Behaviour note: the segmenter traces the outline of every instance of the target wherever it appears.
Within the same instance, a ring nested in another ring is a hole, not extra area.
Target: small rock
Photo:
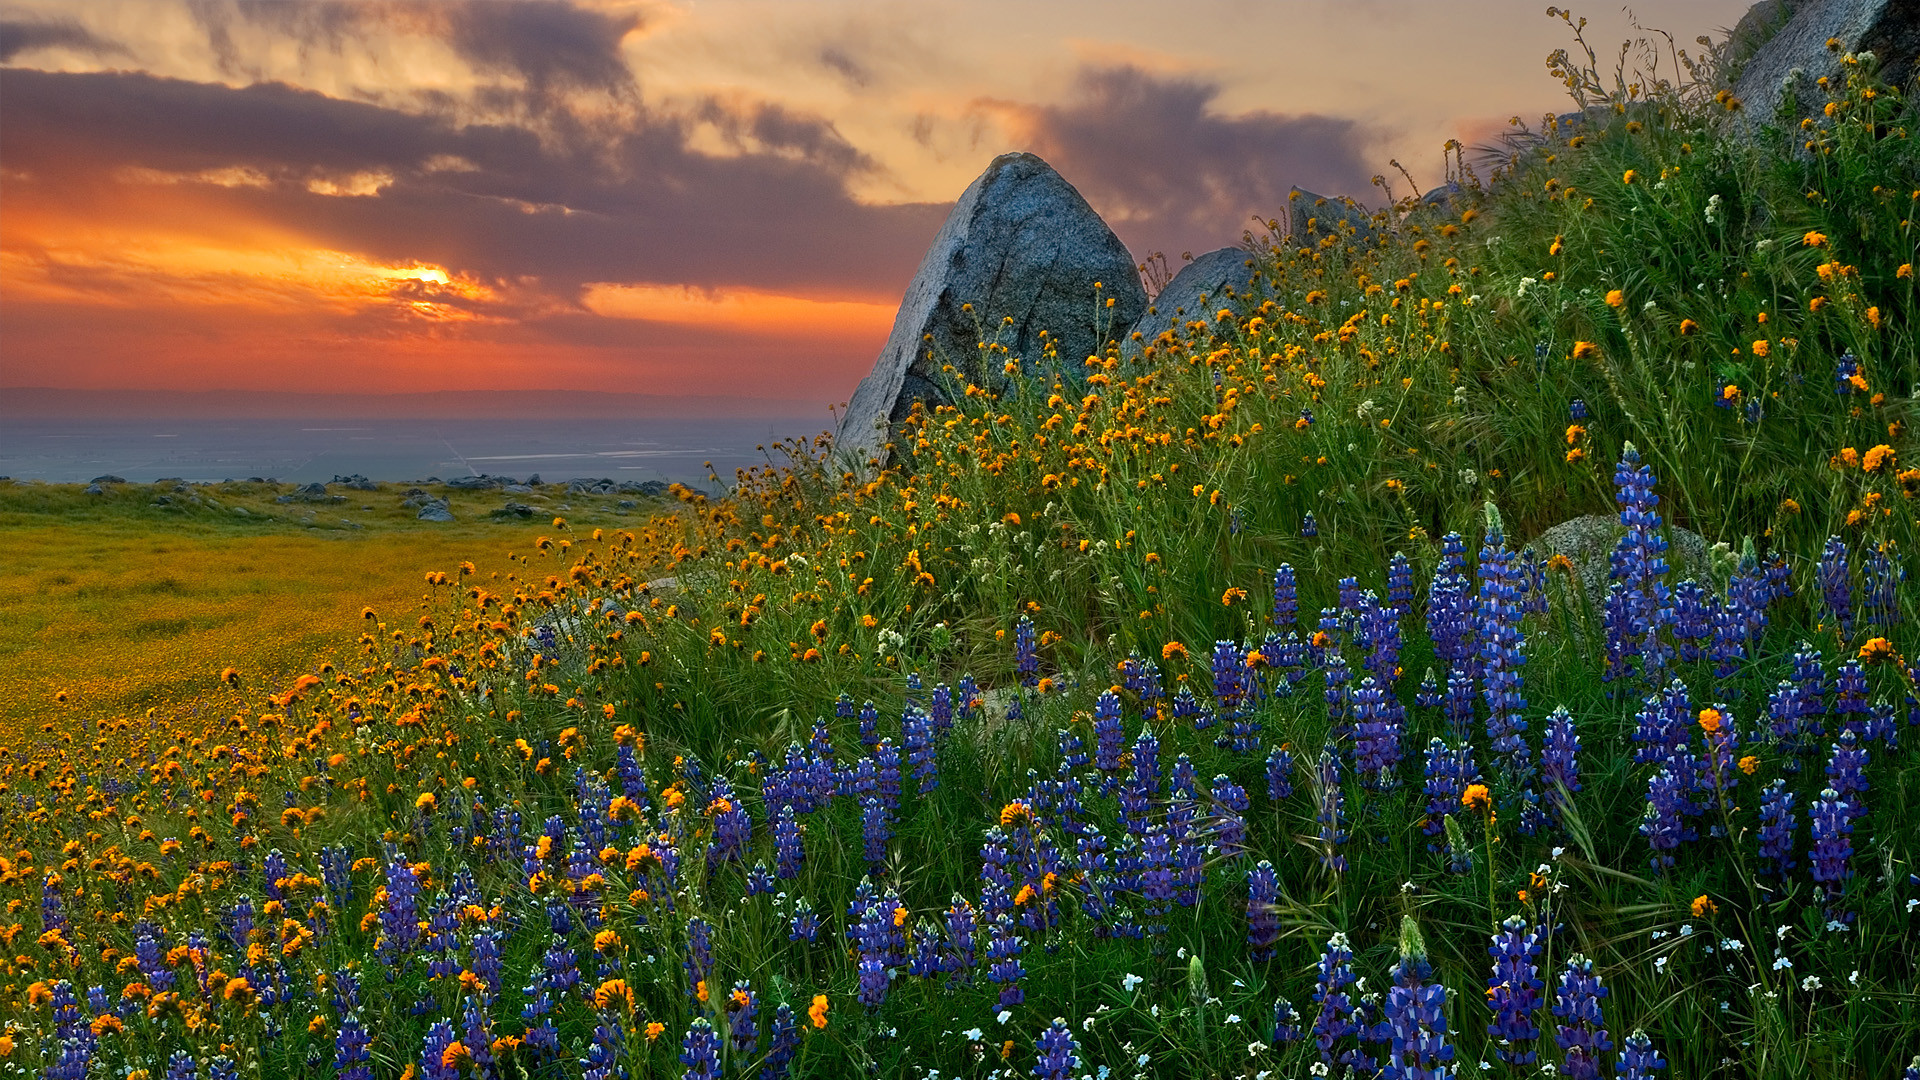
[[[1153,299],[1123,347],[1123,354],[1131,356],[1184,337],[1182,332],[1188,323],[1198,321],[1211,325],[1218,308],[1237,306],[1236,298],[1245,298],[1254,288],[1254,267],[1257,263],[1252,254],[1240,248],[1222,248],[1200,256],[1184,266]],[[1171,335],[1164,342],[1161,335]]]
[[[1368,243],[1374,238],[1375,228],[1371,213],[1351,198],[1321,196],[1294,186],[1289,193],[1289,242],[1296,247],[1307,247],[1318,243],[1320,238],[1331,235],[1348,236],[1347,226],[1352,226],[1352,242]]]
[[[529,476],[526,483],[529,487],[536,487],[540,486],[542,482],[540,477],[537,473]]]
[[[494,511],[492,516],[499,518],[516,517],[523,519],[531,518],[535,512],[533,507],[524,503],[508,502],[502,507]]]
[[[85,493],[91,495],[100,495],[105,493],[103,488],[99,482],[93,482],[85,489]]]
[[[110,474],[106,474],[93,479],[90,483],[95,485],[116,484],[124,484],[128,482],[125,479],[116,475]]]
[[[617,505],[619,509],[628,510],[633,509],[637,507],[637,501],[629,499],[623,499],[618,501]]]
[[[240,516],[251,516],[249,511],[244,507],[237,506],[232,508],[235,515]]]
[[[484,490],[502,487],[505,483],[503,478],[490,476],[484,474],[477,476],[461,477],[446,481],[445,486],[458,490]]]
[[[294,497],[289,494],[283,494],[276,497],[274,501],[280,504],[289,504],[294,501]]]
[[[1585,598],[1598,610],[1604,605],[1609,583],[1610,555],[1625,530],[1617,515],[1597,514],[1572,519],[1548,528],[1529,546],[1545,559],[1564,554],[1572,564]],[[1666,531],[1669,542],[1667,557],[1675,580],[1690,577],[1705,581],[1709,576],[1711,567],[1706,540],[1696,532],[1670,525]]]
[[[434,499],[422,506],[417,513],[417,519],[423,521],[446,523],[456,521],[445,499]]]
[[[513,484],[511,483],[504,486],[503,490],[507,493],[516,494],[522,494],[529,493],[533,490],[531,486],[522,484]]]

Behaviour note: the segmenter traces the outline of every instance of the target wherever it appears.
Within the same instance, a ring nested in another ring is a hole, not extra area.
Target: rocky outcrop
[[[1550,527],[1529,545],[1543,560],[1564,554],[1571,563],[1583,595],[1598,611],[1605,602],[1611,567],[1609,557],[1625,530],[1617,515],[1595,514],[1572,519]],[[1704,581],[1709,577],[1711,567],[1707,542],[1696,532],[1670,525],[1666,530],[1669,546],[1666,557],[1675,579],[1691,577]]]
[[[442,523],[454,522],[455,518],[451,511],[447,500],[442,498],[435,498],[427,501],[418,509],[417,519],[422,521]]]
[[[1797,103],[1797,114],[1788,123],[1820,113],[1828,98],[1817,82],[1822,76],[1844,85],[1842,57],[1848,53],[1873,52],[1879,66],[1879,78],[1903,89],[1914,78],[1916,59],[1920,54],[1920,4],[1912,0],[1800,0],[1795,4],[1767,9],[1768,19],[1755,20],[1748,33],[1757,37],[1769,21],[1790,10],[1792,15],[1741,66],[1733,91],[1742,104],[1739,125],[1748,135],[1775,121],[1790,92]],[[1829,40],[1837,42],[1838,50],[1827,48]]]
[[[885,447],[916,400],[934,404],[948,401],[943,365],[953,364],[958,379],[995,387],[1003,383],[1002,364],[1017,357],[1032,370],[1045,363],[1050,349],[1063,373],[1081,374],[1082,361],[1131,329],[1147,305],[1132,255],[1079,193],[1041,158],[1025,152],[999,156],[964,192],[935,237],[906,292],[887,343],[853,395],[835,433],[836,452],[854,468],[886,460]],[[1004,345],[1006,352],[982,357],[981,341]]]
[[[1187,323],[1197,321],[1211,325],[1218,308],[1237,305],[1255,290],[1256,257],[1245,249],[1229,247],[1209,252],[1186,264],[1152,300],[1124,344],[1123,354],[1133,356],[1180,338]]]

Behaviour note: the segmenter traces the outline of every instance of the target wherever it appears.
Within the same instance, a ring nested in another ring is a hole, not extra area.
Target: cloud
[[[1370,195],[1369,178],[1381,169],[1367,167],[1371,131],[1357,120],[1320,115],[1289,115],[1262,110],[1223,116],[1214,107],[1222,87],[1202,78],[1155,74],[1132,65],[1083,67],[1076,75],[1073,93],[1063,104],[1035,104],[983,101],[976,107],[993,115],[1076,186],[1140,258],[1152,250],[1198,252],[1237,241],[1254,216],[1285,218],[1286,194],[1293,184],[1324,194]]]
[[[44,48],[65,48],[95,56],[125,56],[128,51],[121,45],[98,37],[72,20],[37,22],[21,20],[0,20],[0,63],[10,62],[22,54]]]

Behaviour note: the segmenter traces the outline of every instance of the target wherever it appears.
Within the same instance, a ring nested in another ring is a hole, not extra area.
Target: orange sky
[[[1078,186],[1136,254],[1198,252],[1235,241],[1253,213],[1278,214],[1289,186],[1378,196],[1367,181],[1397,156],[1424,186],[1440,182],[1440,142],[1490,136],[1506,119],[1568,108],[1541,62],[1568,34],[1539,4],[1488,0],[1219,0],[1215,3],[789,0],[474,0],[465,3],[0,0],[0,387],[229,389],[377,393],[464,389],[567,388],[784,399],[807,411],[845,399],[886,336],[898,296],[952,199],[995,153],[1035,149]],[[1645,17],[1686,44],[1734,23],[1747,6],[1735,0],[1661,0]],[[1593,11],[1589,37],[1604,49],[1632,32],[1624,15]]]

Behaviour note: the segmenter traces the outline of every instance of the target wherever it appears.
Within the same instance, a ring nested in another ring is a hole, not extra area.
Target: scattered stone
[[[421,506],[417,514],[417,519],[422,521],[446,523],[455,521],[455,517],[450,510],[448,502],[443,498],[429,500],[426,504]]]
[[[654,480],[644,481],[625,481],[619,484],[617,490],[624,494],[635,494],[651,498],[665,498],[669,493],[669,484],[663,481]]]
[[[162,494],[156,497],[150,505],[158,507],[166,507],[172,505],[172,501],[171,496]]]
[[[931,405],[948,402],[943,365],[953,364],[958,379],[997,389],[1005,383],[1001,365],[1012,357],[1038,368],[1051,344],[1061,371],[1074,377],[1083,373],[1082,361],[1137,322],[1147,301],[1131,254],[1079,193],[1041,158],[1025,152],[998,156],[966,190],[940,228],[904,296],[888,342],[852,396],[835,433],[835,449],[851,465],[885,459],[885,447],[917,400]],[[1005,346],[1007,353],[983,357],[977,345],[982,339]]]
[[[1625,530],[1617,515],[1597,514],[1575,518],[1548,528],[1529,546],[1545,559],[1564,554],[1572,564],[1585,598],[1598,612],[1604,604],[1609,583],[1610,565],[1609,556]],[[1707,542],[1699,534],[1677,526],[1667,526],[1666,533],[1669,543],[1667,559],[1676,580],[1691,577],[1704,581],[1712,573]]]
[[[99,481],[91,483],[85,490],[85,493],[91,495],[101,495],[105,493],[104,489]]]
[[[1289,192],[1289,240],[1295,247],[1308,247],[1328,235],[1348,236],[1347,226],[1352,226],[1352,241],[1364,243],[1374,239],[1375,229],[1371,213],[1350,197],[1324,197],[1294,186]]]
[[[535,512],[534,507],[523,503],[509,501],[501,508],[492,511],[492,516],[499,518],[517,517],[523,519],[531,518]]]
[[[540,477],[537,473],[529,476],[526,483],[529,487],[535,487],[540,486],[542,482]]]
[[[238,516],[251,516],[249,511],[244,507],[236,506],[232,508],[234,514]]]
[[[1255,289],[1255,257],[1244,249],[1228,247],[1206,253],[1186,264],[1152,300],[1123,347],[1123,355],[1138,355],[1158,344],[1167,344],[1182,337],[1186,324],[1197,321],[1211,325],[1218,308],[1239,306],[1239,301]]]
[[[1801,118],[1818,116],[1828,98],[1817,82],[1824,77],[1844,88],[1843,54],[1870,52],[1877,58],[1879,79],[1903,90],[1915,74],[1916,57],[1920,55],[1920,5],[1911,0],[1799,0],[1762,11],[1760,4],[1740,21],[1746,41],[1760,38],[1770,24],[1779,26],[1742,65],[1732,91],[1742,104],[1735,128],[1750,137],[1775,120],[1790,91],[1798,108],[1786,125],[1794,127]],[[1790,136],[1797,147],[1803,139],[1796,127]],[[1828,39],[1838,40],[1839,51],[1827,49]],[[1789,15],[1781,25],[1778,21],[1782,14]]]
[[[345,486],[352,490],[369,491],[378,491],[378,485],[361,474],[351,474],[346,476],[334,475],[333,483]]]
[[[117,484],[124,484],[128,482],[125,479],[116,475],[110,474],[106,474],[93,479],[90,483],[94,485]]]
[[[566,485],[570,494],[607,494],[613,492],[616,486],[614,480],[607,478],[577,478],[567,481]]]
[[[283,494],[276,497],[274,501],[279,504],[289,504],[294,501],[294,497],[290,494]]]
[[[445,486],[458,490],[485,490],[503,487],[507,481],[503,478],[490,476],[484,474],[477,476],[459,477],[445,482]]]
[[[636,509],[637,505],[637,501],[630,499],[623,499],[618,501],[617,505],[619,509],[626,510]]]
[[[503,489],[506,493],[517,494],[521,494],[530,493],[533,489],[529,485],[509,483],[505,485]]]

